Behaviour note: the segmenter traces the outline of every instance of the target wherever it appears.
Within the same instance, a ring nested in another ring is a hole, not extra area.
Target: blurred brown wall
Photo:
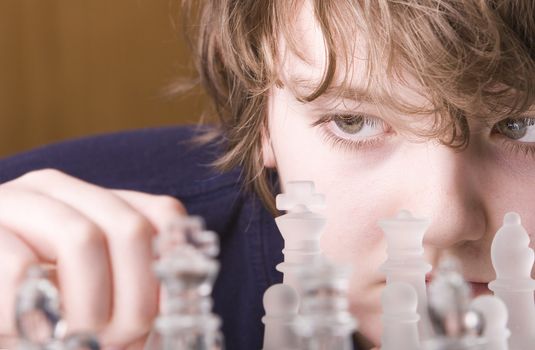
[[[178,27],[173,28],[172,22],[179,18],[177,0],[0,0],[0,157],[54,141],[85,135],[117,130],[192,122],[199,116],[204,100],[199,93],[181,97],[166,97],[164,90],[175,78],[191,75],[188,52]]]

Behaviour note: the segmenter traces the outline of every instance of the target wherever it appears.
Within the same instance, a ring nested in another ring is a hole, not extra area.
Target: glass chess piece
[[[178,219],[164,232],[160,233],[154,242],[153,248],[157,256],[153,269],[162,285],[162,297],[159,316],[155,320],[153,329],[145,345],[145,350],[218,350],[223,349],[223,337],[220,331],[221,320],[211,312],[212,301],[210,296],[215,279],[219,270],[219,264],[214,258],[219,252],[219,245],[217,237],[214,232],[203,230],[202,220],[198,217],[187,217]]]
[[[471,309],[482,316],[485,322],[481,336],[485,338],[485,350],[506,350],[510,349],[508,342],[511,333],[507,326],[508,320],[508,311],[505,304],[499,297],[491,295],[482,295],[472,300],[470,307]]]
[[[66,334],[66,325],[61,313],[61,305],[58,290],[48,278],[48,270],[44,266],[36,265],[28,269],[26,278],[18,291],[15,306],[16,325],[19,338],[18,345],[19,350],[100,350],[100,345],[96,338],[87,334]]]
[[[494,292],[494,295],[502,300],[507,308],[508,316],[507,326],[511,333],[508,342],[510,350],[520,350],[533,349],[535,345],[535,305],[534,301],[535,281],[532,277],[532,273],[535,260],[535,252],[530,244],[533,240],[522,224],[520,214],[513,212],[508,212],[503,219],[503,224],[496,233],[491,244],[491,259],[497,278],[489,283],[489,289]]]
[[[392,282],[386,284],[381,294],[381,300],[382,312],[381,319],[382,323],[381,350],[421,350],[421,343],[418,328],[418,324],[420,317],[417,312],[418,296],[414,287],[410,284],[406,282]]]
[[[484,350],[485,341],[481,336],[484,325],[484,320],[481,314],[469,308],[472,297],[471,289],[460,272],[460,267],[458,261],[452,257],[446,256],[440,260],[436,275],[429,287],[428,311],[431,324],[435,334],[432,338],[424,341],[422,345],[425,350]]]
[[[333,264],[324,259],[318,259],[317,261],[302,268],[299,274],[301,301],[299,312],[299,317],[296,323],[296,333],[301,337],[302,350],[353,350],[352,335],[357,327],[357,322],[349,312],[347,296],[350,270],[348,267]]]

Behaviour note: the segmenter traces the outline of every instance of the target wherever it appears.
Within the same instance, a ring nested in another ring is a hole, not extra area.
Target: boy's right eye
[[[332,120],[340,130],[348,134],[355,134],[362,130],[365,123],[365,119],[361,116],[351,115],[337,115],[332,118]]]
[[[319,126],[326,141],[336,147],[341,147],[347,150],[357,150],[365,146],[373,146],[384,140],[385,136],[393,131],[385,122],[378,118],[361,114],[332,114],[323,117],[318,121],[313,124],[313,126]]]
[[[388,128],[386,124],[380,119],[374,117],[358,114],[335,114],[328,117],[328,121],[327,125],[331,131],[339,137],[355,140],[361,140],[380,136],[386,132]]]

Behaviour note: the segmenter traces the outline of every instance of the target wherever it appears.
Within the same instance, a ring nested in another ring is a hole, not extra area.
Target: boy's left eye
[[[535,118],[529,118],[508,118],[501,121],[495,124],[493,128],[493,133],[498,133],[508,138],[516,141],[529,143],[531,142],[535,142]]]

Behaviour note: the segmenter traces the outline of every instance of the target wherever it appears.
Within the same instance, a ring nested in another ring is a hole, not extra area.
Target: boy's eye
[[[319,126],[319,129],[326,142],[331,144],[333,147],[347,151],[357,151],[366,148],[376,148],[382,143],[387,135],[391,133],[391,128],[385,122],[378,118],[361,114],[331,114],[323,117],[311,125],[314,126]]]
[[[364,123],[364,118],[360,116],[334,116],[333,121],[340,130],[348,134],[355,134],[362,130]]]
[[[508,138],[516,141],[525,142],[535,142],[535,118],[507,118],[495,124],[493,128],[493,133],[498,133]]]
[[[361,139],[373,137],[380,135],[385,132],[385,124],[379,119],[362,115],[342,114],[337,114],[330,117],[330,127],[333,133],[334,133],[341,137],[349,139]]]

